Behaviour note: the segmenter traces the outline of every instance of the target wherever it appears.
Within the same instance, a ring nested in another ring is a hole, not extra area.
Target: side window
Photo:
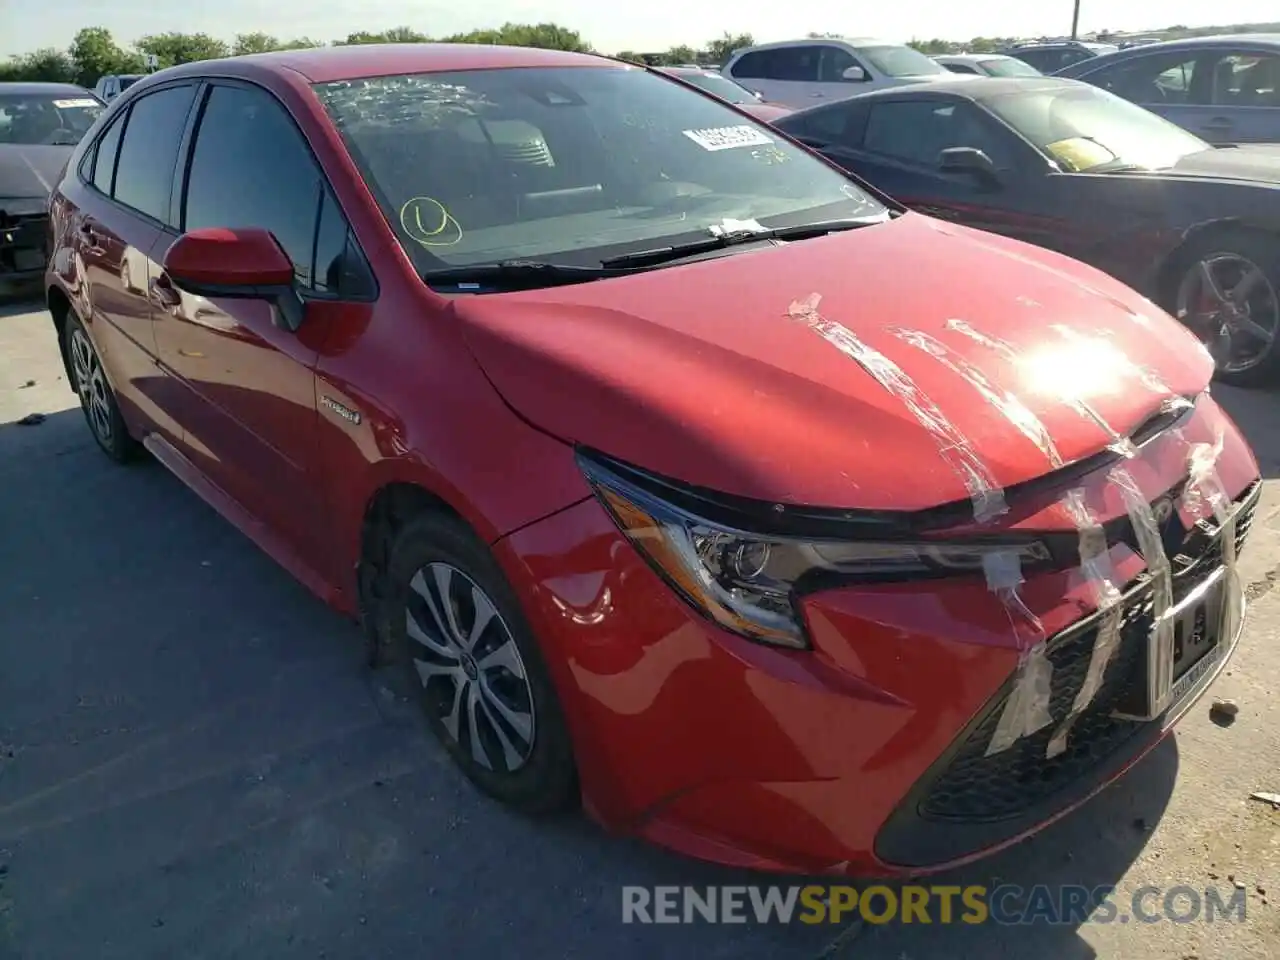
[[[334,198],[326,189],[322,195],[320,216],[316,231],[314,250],[313,288],[317,293],[358,298],[371,296],[374,291],[369,268],[355,243],[346,220]]]
[[[827,144],[842,144],[847,124],[847,113],[842,103],[827,108],[804,112],[795,121],[785,120],[782,125],[785,130],[794,136],[807,138]]]
[[[267,92],[249,87],[217,85],[211,89],[200,120],[192,152],[185,194],[183,229],[252,227],[271,230],[294,265],[297,279],[305,288],[324,278],[312,277],[321,195],[321,176],[301,134],[282,106]]]
[[[843,74],[845,70],[851,67],[862,67],[870,80],[870,71],[844,48],[829,46],[822,49],[822,58],[820,66],[820,81],[832,83],[853,82],[844,80]]]
[[[1277,94],[1280,87],[1280,59],[1270,55],[1243,53],[1222,57],[1215,67],[1212,91],[1212,104],[1216,106],[1244,106],[1275,107],[1280,106],[1280,98]]]
[[[1197,57],[1179,53],[1174,55],[1145,56],[1129,62],[1117,64],[1090,74],[1085,78],[1089,82],[1127,100],[1140,104],[1186,104],[1192,102],[1193,81],[1197,65]]]
[[[865,149],[900,161],[937,169],[942,150],[955,147],[973,147],[986,153],[998,168],[1007,169],[1013,165],[1011,154],[994,124],[974,108],[952,103],[943,104],[936,101],[901,101],[873,104],[865,134]]]
[[[979,74],[979,70],[972,65],[955,62],[945,63],[944,66],[949,72],[965,74]]]
[[[127,111],[123,112],[113,120],[106,131],[99,139],[94,149],[86,159],[88,161],[85,173],[96,189],[109,197],[112,193],[116,162]]]
[[[186,85],[168,88],[142,96],[131,105],[118,153],[113,194],[116,200],[162,222],[169,221],[171,189],[180,142],[196,87]]]
[[[820,64],[824,48],[818,46],[782,47],[771,52],[770,65],[770,79],[798,82],[818,82],[820,74]]]
[[[730,71],[735,78],[759,79],[766,79],[770,76],[767,71],[767,58],[770,51],[756,51],[744,55],[733,64]]]

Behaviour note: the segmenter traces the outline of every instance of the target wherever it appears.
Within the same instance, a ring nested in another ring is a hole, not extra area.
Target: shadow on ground
[[[668,856],[637,842],[606,836],[578,817],[535,825],[480,799],[377,677],[364,670],[356,629],[330,612],[155,463],[114,467],[94,447],[78,409],[52,414],[39,426],[0,425],[0,705],[0,955],[48,958],[361,958],[440,954],[465,957],[764,958],[839,956],[916,960],[1037,956],[1070,960],[1094,955],[1074,928],[625,926],[621,922],[622,885],[768,882]],[[1111,884],[1123,874],[1146,841],[1135,821],[1156,822],[1172,790],[1178,760],[1170,742],[1102,797],[1038,838],[942,882]]]

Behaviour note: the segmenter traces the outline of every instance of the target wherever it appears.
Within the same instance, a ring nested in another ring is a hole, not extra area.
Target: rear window
[[[885,45],[883,46],[859,47],[856,52],[858,56],[864,58],[881,74],[893,78],[941,74],[948,71],[931,58],[910,47]]]
[[[86,92],[71,91],[52,94],[0,94],[0,144],[43,145],[76,145],[97,119],[104,108],[100,101]]]
[[[1001,57],[982,60],[981,65],[986,74],[996,77],[1017,77],[1040,76],[1041,72],[1033,66],[1021,60],[1011,57]]]
[[[883,206],[825,163],[780,138],[770,128],[664,77],[639,68],[603,67],[503,69],[386,77],[317,85],[318,94],[409,255],[421,270],[524,258],[596,266],[603,257],[659,247],[676,238],[704,237],[728,221],[756,220],[766,227],[884,214]]]

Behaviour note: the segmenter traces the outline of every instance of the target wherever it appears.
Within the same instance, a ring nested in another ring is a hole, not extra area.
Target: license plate
[[[1165,613],[1164,618],[1172,622],[1172,629],[1161,632],[1155,623],[1146,639],[1147,648],[1134,670],[1130,692],[1118,706],[1117,713],[1128,719],[1152,720],[1193,688],[1218,661],[1223,653],[1224,620],[1229,579],[1224,568],[1219,568]],[[1172,663],[1171,683],[1165,691],[1156,675],[1161,661]],[[1156,646],[1162,642],[1171,643],[1172,650],[1162,651]]]

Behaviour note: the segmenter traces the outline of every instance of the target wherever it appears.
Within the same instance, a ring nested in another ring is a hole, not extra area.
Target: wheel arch
[[[59,351],[62,361],[64,372],[70,384],[71,378],[70,360],[67,351],[65,335],[67,318],[72,308],[70,299],[64,291],[57,285],[50,285],[46,292],[46,306],[50,313],[53,326],[55,330]]]
[[[1195,224],[1184,232],[1180,242],[1164,259],[1158,268],[1155,289],[1161,306],[1170,309],[1180,270],[1184,268],[1189,254],[1212,238],[1237,232],[1245,232],[1280,240],[1280,222],[1246,217],[1225,217]]]

